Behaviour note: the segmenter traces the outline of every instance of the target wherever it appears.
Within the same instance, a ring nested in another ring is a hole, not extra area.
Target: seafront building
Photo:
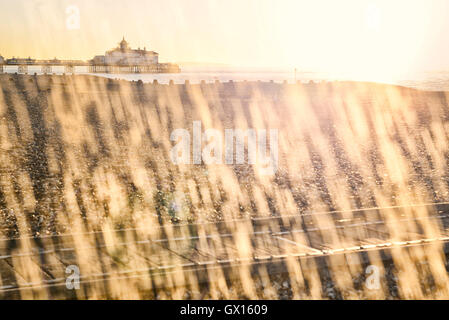
[[[95,56],[93,60],[94,63],[102,64],[117,65],[135,65],[158,64],[158,53],[153,51],[147,51],[145,47],[142,51],[140,48],[136,49],[131,49],[128,44],[126,40],[123,38],[118,47],[108,51],[103,55]]]
[[[118,47],[108,51],[103,55],[97,55],[90,61],[89,70],[91,72],[122,73],[124,72],[129,73],[175,73],[180,72],[179,65],[168,63],[159,63],[159,55],[157,52],[144,49],[131,49],[124,36]]]

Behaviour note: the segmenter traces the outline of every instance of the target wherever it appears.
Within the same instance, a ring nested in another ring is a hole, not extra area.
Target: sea
[[[280,68],[255,68],[233,67],[224,66],[214,67],[181,66],[182,73],[158,74],[143,74],[128,73],[117,74],[89,73],[87,67],[76,67],[76,74],[89,74],[102,77],[132,81],[152,82],[155,80],[162,84],[167,84],[171,80],[179,84],[184,83],[187,79],[191,84],[198,83],[204,80],[206,82],[213,82],[217,80],[221,82],[236,81],[271,81],[279,83],[286,81],[289,83],[294,83],[298,81],[306,83],[312,81],[316,82],[343,81],[365,81],[399,85],[423,90],[434,91],[449,91],[449,71],[432,71],[412,72],[393,78],[373,77],[375,78],[356,76],[349,73],[332,73],[308,71]],[[41,74],[41,70],[40,66],[29,66],[28,74]],[[17,72],[17,67],[13,66],[4,66],[4,72],[9,73],[13,73]],[[64,67],[52,67],[53,74],[64,74]]]

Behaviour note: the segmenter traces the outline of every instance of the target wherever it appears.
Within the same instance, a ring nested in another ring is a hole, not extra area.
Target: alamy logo
[[[72,290],[76,289],[76,290],[80,289],[80,271],[78,266],[74,265],[68,265],[65,271],[67,275],[68,273],[69,275],[66,279],[66,288],[70,290]]]
[[[184,129],[177,129],[172,132],[170,136],[171,141],[177,142],[175,146],[171,149],[170,155],[171,159],[174,164],[200,164],[203,162],[206,164],[223,164],[223,153],[224,155],[224,164],[245,164],[245,138],[247,141],[246,147],[247,151],[247,163],[253,165],[259,165],[261,174],[267,175],[274,174],[278,167],[278,129],[269,129],[269,143],[267,140],[267,129],[261,129],[258,130],[252,129],[243,130],[239,129],[225,129],[223,142],[223,133],[216,129],[208,129],[202,132],[202,128],[201,121],[193,121],[193,141],[191,141],[191,136],[188,130]],[[191,157],[191,144],[193,148],[193,157]]]
[[[67,19],[66,17],[66,26],[68,30],[76,30],[80,29],[80,12],[79,8],[75,5],[71,5],[66,8]]]
[[[380,289],[380,274],[379,267],[378,267],[374,265],[370,265],[366,268],[365,273],[370,276],[368,276],[365,281],[365,284],[368,289],[372,290],[376,290]]]

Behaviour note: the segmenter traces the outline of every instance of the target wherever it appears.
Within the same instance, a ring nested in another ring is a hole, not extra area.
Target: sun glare
[[[276,310],[261,300],[372,299],[449,299],[449,81],[448,0],[281,0],[0,0],[0,299],[175,300],[178,307],[164,304],[162,313],[166,319],[191,319],[232,315],[276,318],[275,313],[288,314],[279,303]],[[218,299],[246,301],[218,303],[208,301]],[[437,71],[418,72],[433,66]],[[156,305],[142,304],[148,310]]]

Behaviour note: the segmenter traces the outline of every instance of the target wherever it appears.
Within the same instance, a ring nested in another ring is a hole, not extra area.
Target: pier
[[[40,67],[41,73],[44,74],[52,74],[54,70],[54,67],[64,67],[64,73],[71,74],[76,74],[77,67],[88,67],[88,72],[91,73],[179,73],[180,69],[177,65],[166,63],[150,65],[130,65],[122,64],[124,65],[110,64],[96,64],[91,62],[67,60],[45,60],[23,59],[9,59],[0,64],[0,73],[6,72],[6,67],[11,66],[17,67],[16,72],[20,74],[29,74],[29,67],[34,66]]]
[[[28,74],[30,66],[36,66],[41,68],[41,73],[46,74],[51,74],[53,71],[53,67],[64,67],[64,73],[75,73],[77,67],[86,66],[90,64],[84,61],[78,60],[60,60],[56,59],[50,60],[40,60],[28,58],[27,59],[11,58],[3,61],[0,65],[0,73],[5,73],[5,67],[12,66],[17,67],[17,73],[24,74]]]
[[[108,51],[103,55],[99,55],[88,61],[76,60],[60,60],[56,58],[49,60],[42,60],[34,59],[30,57],[26,58],[15,58],[5,59],[0,56],[0,73],[6,72],[4,66],[17,66],[17,73],[28,74],[30,66],[40,66],[42,74],[51,74],[54,66],[64,67],[64,73],[76,74],[76,67],[88,66],[88,73],[178,73],[181,71],[178,65],[171,63],[159,63],[158,56],[160,55],[156,52],[143,49],[131,49],[123,37],[118,47]]]
[[[179,73],[180,71],[179,66],[172,64],[165,64],[143,65],[125,65],[103,64],[90,64],[88,69],[90,73],[111,73],[115,74],[120,73]]]

